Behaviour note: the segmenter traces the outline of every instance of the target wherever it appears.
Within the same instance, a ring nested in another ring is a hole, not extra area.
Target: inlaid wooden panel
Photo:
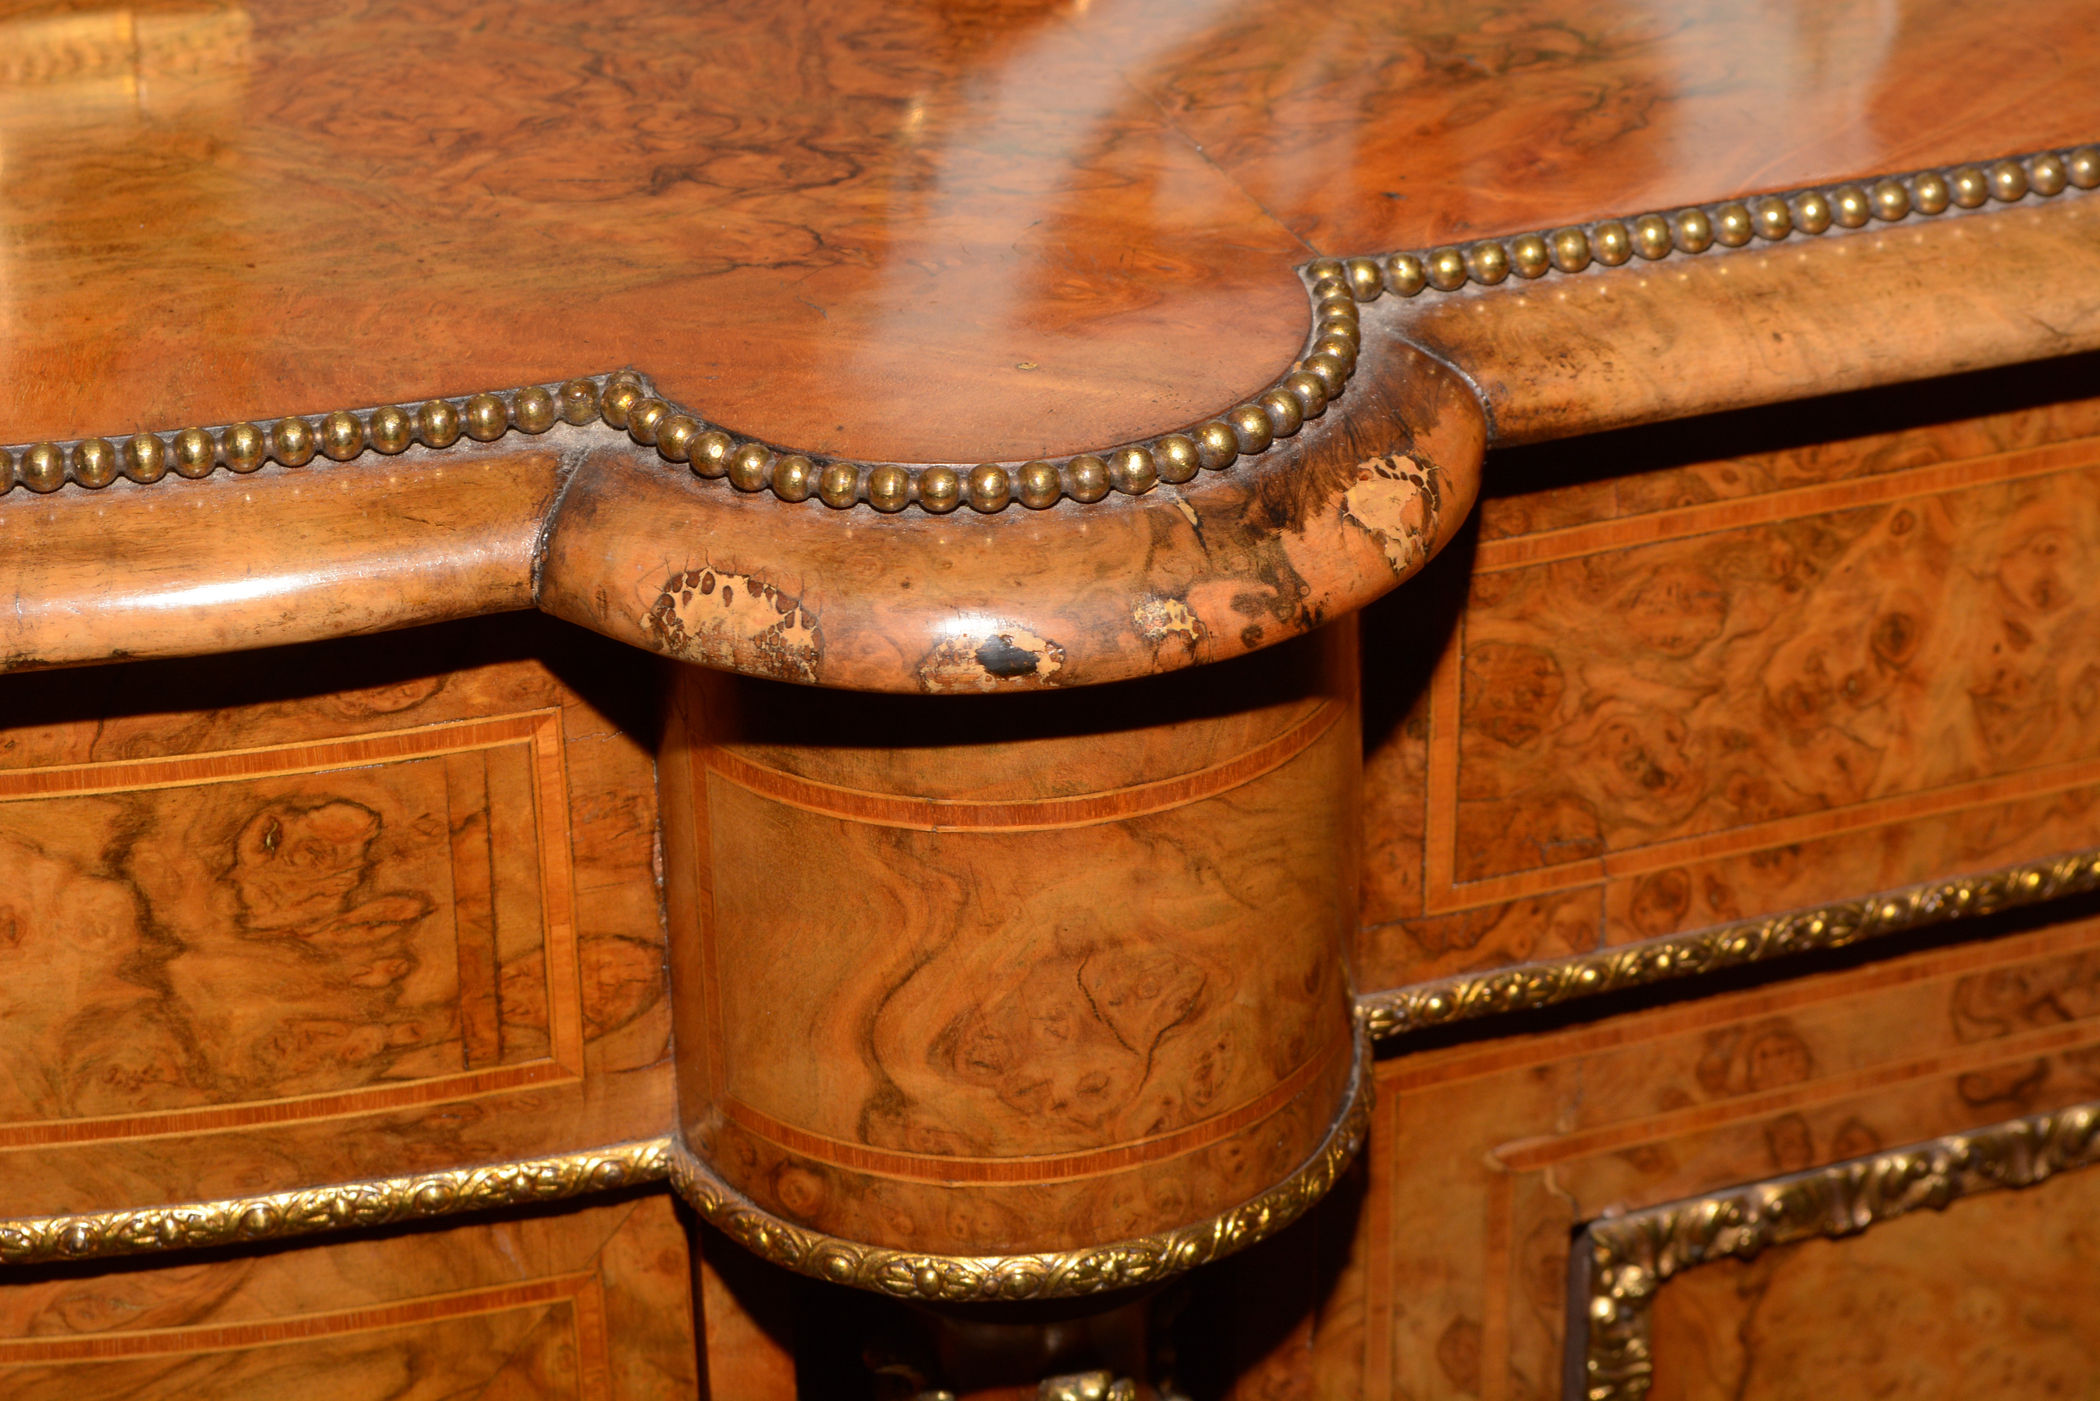
[[[855,727],[826,733],[807,692],[690,670],[680,678],[687,728],[667,752],[666,787],[691,793],[691,818],[666,823],[668,863],[693,900],[674,894],[683,1131],[718,1174],[773,1213],[849,1239],[957,1254],[1079,1248],[1187,1225],[1232,1208],[1291,1176],[1329,1134],[1351,1074],[1352,1048],[1340,932],[1354,903],[1353,795],[1357,760],[1353,638],[1331,630],[1232,666],[1243,689],[1186,676],[1085,695],[877,698],[862,702]]]
[[[1475,1396],[1503,1401],[1560,1396],[1570,1234],[1589,1221],[2083,1101],[2100,1094],[2100,922],[2089,919],[1543,1033],[1394,1057],[1380,1063],[1361,1274],[1355,1275],[1366,1327],[1361,1395],[1367,1398]],[[1912,1249],[1900,1234],[1889,1250],[1971,1260],[2008,1247],[1962,1214],[1984,1198],[1910,1228],[1936,1243]],[[1725,1336],[1702,1350],[1678,1349],[1684,1367],[1732,1366]],[[1694,1291],[1690,1305],[1727,1332],[1712,1310],[1730,1289],[1710,1284]],[[1833,1307],[1814,1347],[1840,1350]],[[2086,1247],[2074,1241],[2050,1247],[2054,1270]],[[1708,1267],[1701,1266],[1663,1286],[1663,1298]],[[2057,1214],[2056,1238],[2078,1235]],[[1353,1375],[1333,1395],[1357,1395]],[[1668,1379],[1658,1350],[1657,1395]],[[1786,1344],[1764,1358],[1780,1367]]]
[[[0,732],[0,852],[13,879],[0,895],[0,1157],[7,1165],[0,1214],[19,1216],[235,1195],[581,1148],[660,1133],[666,1124],[663,944],[654,891],[652,765],[619,718],[647,701],[647,662],[545,619],[517,618],[193,663],[156,663],[6,681],[8,728]]]
[[[330,1401],[407,1401],[464,1396],[582,1401],[672,1401],[700,1395],[684,1236],[665,1193],[610,1204],[282,1251],[95,1270],[73,1267],[0,1280],[0,1393],[16,1401],[130,1401],[134,1398],[326,1397]]]
[[[1477,544],[1436,572],[1449,624],[1436,665],[1368,758],[1365,985],[1387,986],[1691,930],[2093,845],[2100,837],[2100,663],[2091,600],[2100,593],[2100,402],[2081,400],[1949,423],[1641,470],[1644,440],[1544,450],[1516,460],[1536,479],[1568,481],[1484,502]]]
[[[1958,1401],[1979,1397],[2074,1396],[2089,1393],[2100,1368],[2100,1296],[2091,1286],[2100,1264],[2100,1243],[2091,1224],[2100,1212],[2100,1173],[2076,1170],[2034,1187],[1957,1202],[1939,1214],[1920,1213],[1881,1225],[1858,1237],[1774,1248],[1752,1261],[1723,1260],[1676,1276],[1659,1292],[1652,1313],[1651,1347],[1656,1369],[1651,1401],[1803,1401],[1832,1396]]]

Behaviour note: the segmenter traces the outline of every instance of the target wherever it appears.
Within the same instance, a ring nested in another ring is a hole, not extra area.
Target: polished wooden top
[[[7,4],[0,30],[0,441],[106,435],[451,394],[639,365],[672,397],[740,430],[811,451],[900,460],[1016,459],[1113,443],[1211,415],[1272,380],[1301,348],[1308,302],[1291,268],[1315,256],[1365,253],[2088,140],[2100,131],[2100,5],[2087,0],[1625,4],[1599,0],[1195,4],[1113,0],[889,6],[857,0],[420,6],[263,0],[243,6],[147,0],[127,6]]]

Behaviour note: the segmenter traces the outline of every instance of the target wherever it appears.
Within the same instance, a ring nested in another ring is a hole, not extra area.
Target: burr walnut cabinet
[[[992,1401],[2070,1395],[2100,1363],[2100,159],[2100,10],[2093,3],[1107,0],[744,3],[0,2],[0,949],[0,1396]]]

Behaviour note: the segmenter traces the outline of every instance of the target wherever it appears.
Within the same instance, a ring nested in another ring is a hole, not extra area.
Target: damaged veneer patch
[[[703,566],[673,574],[640,624],[644,633],[667,655],[717,668],[809,684],[817,682],[823,638],[816,618],[795,598],[752,575]]]
[[[1065,653],[1063,647],[1021,626],[1003,626],[993,631],[952,636],[937,644],[918,665],[921,688],[932,694],[949,694],[1039,688],[1055,684],[1054,675],[1064,667]]]
[[[1440,494],[1432,468],[1421,466],[1408,457],[1397,455],[1369,459],[1359,465],[1356,483],[1342,495],[1342,517],[1373,535],[1397,575],[1406,577],[1426,561],[1440,537]]]

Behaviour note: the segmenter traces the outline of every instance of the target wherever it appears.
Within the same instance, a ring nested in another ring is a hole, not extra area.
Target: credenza
[[[2100,1351],[2100,553],[2100,10],[2089,4],[1242,3],[1153,0],[527,4],[146,0],[0,9],[0,1065],[0,1397],[726,1398],[730,1401],[1377,1401],[2079,1395]]]

